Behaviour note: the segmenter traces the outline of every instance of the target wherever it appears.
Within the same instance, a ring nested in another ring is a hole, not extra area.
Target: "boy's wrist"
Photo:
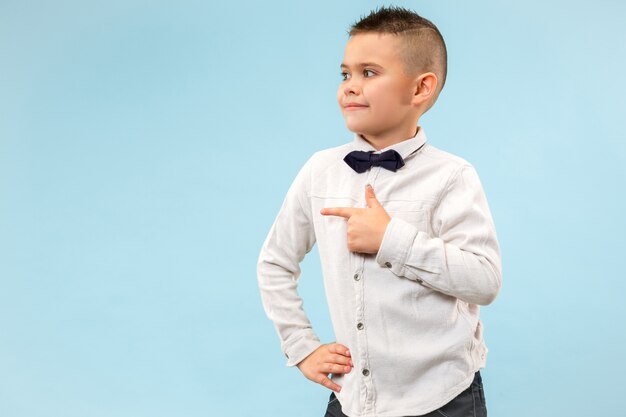
[[[406,259],[418,232],[414,226],[398,218],[392,217],[386,228],[380,247],[376,256],[376,262],[383,267],[390,268],[395,274],[399,274],[406,262]]]
[[[287,359],[287,366],[296,366],[300,363],[313,352],[321,346],[322,344],[315,334],[313,333],[312,329],[308,329],[309,333],[299,338],[294,342],[285,347],[283,351]]]

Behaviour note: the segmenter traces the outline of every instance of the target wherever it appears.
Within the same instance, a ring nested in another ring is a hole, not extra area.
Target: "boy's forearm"
[[[501,286],[500,260],[496,241],[486,244],[478,254],[460,248],[450,243],[446,243],[440,238],[432,238],[423,232],[419,232],[415,227],[399,219],[392,219],[376,259],[381,266],[389,268],[396,275],[410,279],[434,289],[473,304],[485,305],[491,303],[497,295]]]
[[[286,357],[288,366],[294,366],[302,360],[322,344],[312,328],[311,324],[302,307],[302,300],[297,291],[297,278],[300,271],[289,271],[273,256],[269,255],[264,247],[260,257],[257,270],[259,287],[264,308],[268,317],[274,324],[281,342],[281,348]]]

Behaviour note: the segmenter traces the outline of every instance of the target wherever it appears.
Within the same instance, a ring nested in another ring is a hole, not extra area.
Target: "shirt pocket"
[[[383,203],[383,206],[391,218],[397,218],[406,222],[417,228],[418,231],[424,232],[430,235],[431,234],[430,221],[430,211],[420,202],[410,202],[398,200],[393,200]]]

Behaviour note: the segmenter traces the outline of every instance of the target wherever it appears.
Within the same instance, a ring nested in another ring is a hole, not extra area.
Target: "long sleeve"
[[[393,218],[388,226],[376,259],[381,266],[390,268],[395,275],[413,280],[443,293],[473,304],[487,305],[494,300],[501,287],[501,265],[499,249],[494,226],[484,193],[476,171],[469,165],[462,165],[451,177],[431,215],[431,223],[434,236],[430,236],[425,232],[400,219]]]
[[[311,215],[310,203],[307,197],[307,190],[310,185],[310,168],[310,159],[301,170],[291,186],[260,253],[257,268],[257,275],[264,308],[268,316],[273,322],[280,338],[282,350],[287,357],[287,366],[294,366],[321,345],[302,307],[302,301],[297,291],[297,284],[300,274],[299,264],[315,243],[315,237]]]

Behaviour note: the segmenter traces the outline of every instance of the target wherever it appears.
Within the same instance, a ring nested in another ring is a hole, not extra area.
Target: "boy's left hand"
[[[347,220],[347,235],[348,249],[353,252],[366,253],[374,254],[378,252],[386,229],[391,219],[388,214],[377,199],[374,193],[372,186],[368,184],[365,191],[365,198],[368,208],[363,208],[345,207],[323,208],[320,213],[325,216],[329,215],[343,217]]]

